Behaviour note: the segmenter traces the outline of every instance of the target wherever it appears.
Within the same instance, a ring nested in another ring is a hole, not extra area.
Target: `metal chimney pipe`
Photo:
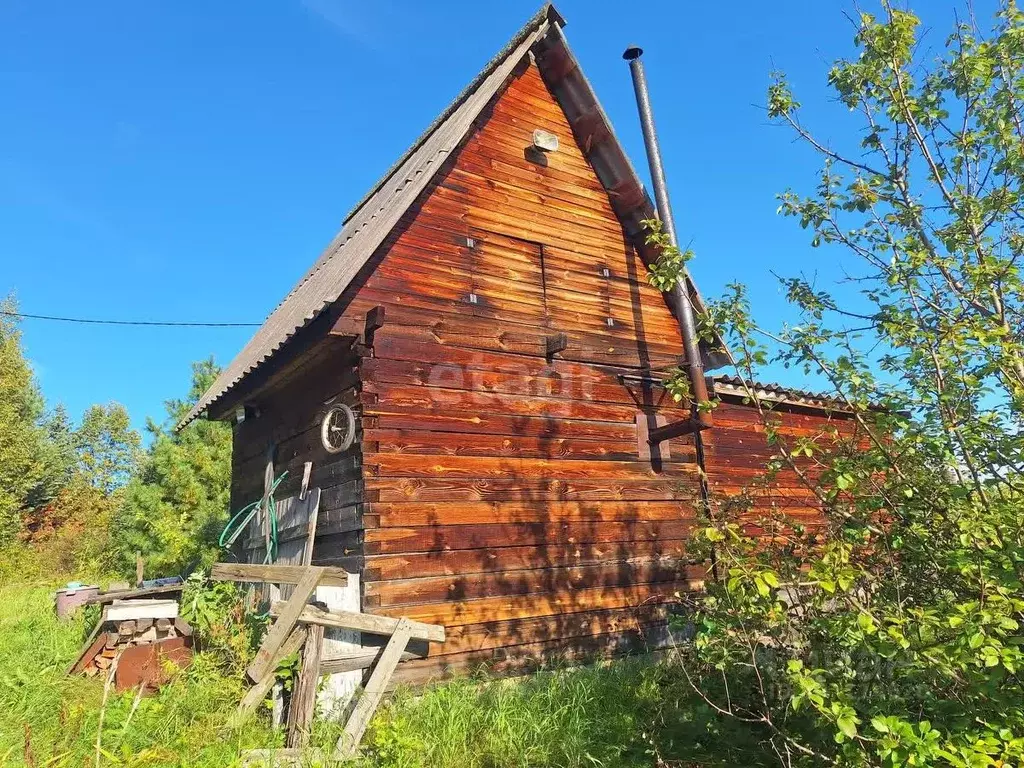
[[[639,46],[631,45],[623,52],[623,59],[629,62],[658,214],[670,243],[678,248],[678,241],[670,204],[667,183],[655,126],[643,64],[641,58],[643,51]],[[692,303],[683,276],[673,290],[679,313],[678,320],[686,357],[694,404],[706,403],[709,399],[699,347]],[[695,409],[696,430],[711,426],[712,421],[710,412]],[[653,441],[658,430],[652,430],[651,435]],[[663,439],[677,435],[666,435]]]

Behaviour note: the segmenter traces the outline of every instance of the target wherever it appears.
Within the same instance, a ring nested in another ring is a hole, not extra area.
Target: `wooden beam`
[[[269,670],[254,686],[250,688],[242,699],[237,710],[228,721],[228,727],[236,727],[244,722],[250,715],[254,709],[266,696],[275,681],[277,666],[286,658],[299,650],[306,640],[307,630],[302,627],[296,627],[279,649]]]
[[[374,669],[336,745],[335,754],[336,759],[345,759],[355,754],[367,727],[381,700],[411,636],[411,622],[405,618],[401,618],[384,651]]]
[[[547,336],[545,340],[545,354],[548,359],[568,348],[568,336],[564,333],[558,333]]]
[[[314,606],[306,606],[299,616],[298,621],[305,623],[382,635],[390,635],[395,631],[400,619],[370,614],[341,611],[326,611]],[[412,621],[410,626],[413,639],[425,640],[433,642],[445,642],[445,630],[443,626]],[[270,613],[274,616],[282,614],[287,604],[279,601],[271,606]]]
[[[370,310],[366,313],[363,337],[365,346],[372,347],[374,338],[375,331],[383,326],[385,322],[385,306],[379,305]]]
[[[649,430],[649,442],[653,445],[673,438],[680,437],[708,428],[697,419],[693,418],[689,418],[670,423],[664,426],[660,426],[653,429]]]
[[[265,637],[255,658],[250,664],[246,671],[251,680],[260,681],[272,666],[278,651],[294,627],[307,602],[320,582],[324,569],[320,567],[303,567],[305,574],[296,586],[294,591]]]
[[[82,604],[109,603],[115,600],[122,600],[181,592],[184,587],[184,583],[148,588],[110,591],[93,596],[86,599]]]
[[[104,637],[100,635],[100,630],[106,621],[106,612],[105,608],[92,631],[82,647],[79,654],[66,671],[68,675],[82,671],[87,663],[95,654],[94,652],[100,648],[104,642]]]
[[[267,565],[232,563],[214,563],[209,577],[213,580],[257,583],[264,582],[275,584],[298,584],[302,578],[306,569],[305,566],[293,565]],[[321,586],[348,586],[349,574],[343,568],[329,567],[322,567]]]
[[[383,646],[378,648],[322,658],[320,668],[323,675],[335,674],[366,669],[372,666],[382,654]],[[401,661],[411,661],[417,659],[424,658],[424,656],[406,650],[402,655]]]
[[[302,748],[307,744],[315,710],[317,689],[321,673],[321,659],[324,631],[323,626],[311,625],[307,631],[307,638],[303,649],[300,671],[292,692],[288,716],[287,737],[287,746],[291,748]]]

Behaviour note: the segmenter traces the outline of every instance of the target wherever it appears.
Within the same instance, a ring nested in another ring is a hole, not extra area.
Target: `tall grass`
[[[759,749],[734,733],[723,732],[710,711],[696,702],[673,667],[635,658],[608,665],[546,672],[516,681],[461,680],[418,691],[403,691],[380,711],[366,739],[362,766],[481,768],[631,766],[727,766],[760,764]],[[104,706],[103,680],[64,676],[68,664],[75,658],[96,616],[80,615],[67,622],[57,621],[52,607],[52,584],[0,584],[0,765],[58,768],[90,766],[173,766],[206,768],[240,765],[243,749],[282,745],[284,735],[271,729],[264,713],[234,732],[223,727],[245,689],[239,664],[225,663],[225,646],[197,654],[191,667],[156,694],[136,700],[132,692],[110,695]],[[330,750],[341,728],[335,723],[317,722],[312,746]]]
[[[421,694],[405,691],[381,712],[369,745],[379,764],[404,768],[427,766],[442,768],[516,768],[534,766],[577,768],[600,766],[751,766],[763,764],[764,754],[747,732],[724,730],[711,709],[695,698],[676,668],[644,658],[634,658],[603,665],[543,672],[527,678],[484,683],[468,679],[446,683]]]
[[[0,765],[53,766],[113,765],[134,766],[230,766],[242,748],[274,744],[276,736],[256,723],[232,734],[221,727],[236,706],[243,689],[241,679],[222,674],[219,662],[208,654],[198,653],[192,666],[156,695],[141,698],[136,706],[133,692],[110,696],[103,709],[102,732],[100,728],[103,681],[64,675],[68,664],[75,658],[90,625],[83,614],[64,624],[56,619],[52,606],[52,588],[46,587],[0,585]]]

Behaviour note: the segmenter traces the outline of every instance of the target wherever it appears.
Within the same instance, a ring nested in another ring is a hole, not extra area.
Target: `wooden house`
[[[273,493],[277,499],[296,496],[302,487],[320,489],[312,563],[342,566],[361,577],[361,610],[445,625],[448,639],[424,660],[402,665],[401,678],[411,681],[485,662],[508,668],[550,657],[612,653],[663,642],[666,604],[675,593],[700,588],[708,569],[687,552],[702,496],[736,493],[759,475],[769,453],[757,413],[742,402],[742,387],[726,377],[711,381],[722,402],[709,429],[651,445],[650,430],[692,418],[688,404],[676,404],[659,384],[666,369],[679,365],[683,347],[675,303],[648,283],[645,266],[653,258],[640,223],[655,211],[564,37],[562,17],[549,5],[528,22],[353,209],[335,238],[185,419],[201,416],[234,422],[232,508],[260,499],[274,477],[289,473]],[[798,435],[839,417],[813,396],[771,387],[785,429]],[[812,523],[819,517],[811,497],[781,474],[772,500]],[[721,350],[701,349],[708,370],[726,362]],[[279,537],[306,536],[283,526]]]

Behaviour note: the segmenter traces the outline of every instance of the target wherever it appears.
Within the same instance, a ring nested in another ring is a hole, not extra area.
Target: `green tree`
[[[131,426],[128,411],[122,404],[110,403],[106,405],[94,405],[89,407],[83,416],[81,425],[75,430],[73,438],[78,460],[78,470],[92,486],[109,495],[127,483],[138,463],[141,440],[139,435]]]
[[[180,432],[173,431],[175,426],[215,379],[219,371],[213,359],[194,363],[191,387],[186,399],[166,402],[167,417],[162,425],[150,420],[147,426],[153,442],[137,474],[125,488],[125,500],[113,523],[112,536],[124,567],[130,569],[136,551],[142,552],[153,572],[168,575],[210,562],[216,558],[218,536],[227,519],[230,492],[232,431],[229,424],[198,419]]]
[[[0,314],[0,545],[11,542],[21,528],[21,516],[34,493],[39,491],[45,476],[45,431],[43,427],[44,403],[23,350],[19,328],[15,320],[8,314]],[[0,302],[0,310],[7,312],[17,311],[12,297]],[[35,502],[40,501],[39,496],[44,494],[36,493]]]
[[[829,292],[798,276],[782,282],[801,320],[776,333],[755,325],[741,285],[713,307],[704,324],[727,333],[741,374],[750,376],[771,359],[809,374],[824,375],[841,407],[854,415],[855,436],[830,430],[797,440],[778,430],[769,405],[748,392],[779,455],[765,476],[784,466],[796,471],[827,512],[829,527],[823,544],[786,519],[769,521],[781,544],[768,548],[748,536],[742,507],[712,506],[702,539],[715,552],[719,579],[695,608],[696,642],[683,667],[698,692],[723,715],[746,722],[766,739],[782,764],[1015,766],[1024,762],[1024,476],[1024,287],[1019,268],[1024,249],[1024,16],[1011,1],[1002,6],[992,31],[983,33],[973,19],[956,23],[940,52],[920,45],[918,17],[883,2],[881,13],[857,17],[856,56],[836,62],[827,76],[839,99],[860,121],[860,142],[847,151],[817,137],[800,119],[799,105],[783,75],[773,78],[767,112],[823,158],[824,168],[813,194],[782,194],[780,212],[809,230],[813,247],[840,247],[860,261],[853,280]],[[809,471],[793,457],[812,461]]]

